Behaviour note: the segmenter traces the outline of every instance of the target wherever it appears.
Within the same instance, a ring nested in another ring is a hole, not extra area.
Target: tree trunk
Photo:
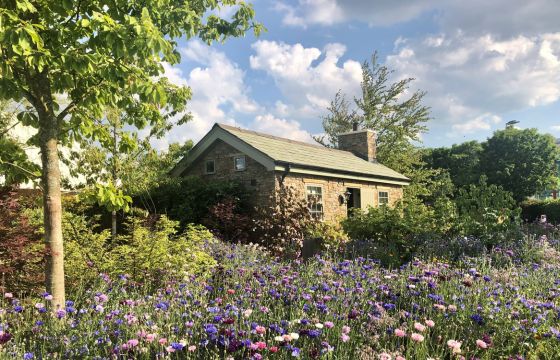
[[[47,256],[46,273],[46,289],[53,297],[53,306],[65,307],[64,253],[63,248],[62,219],[61,191],[60,186],[61,178],[59,165],[58,146],[58,126],[56,116],[52,113],[47,112],[45,113],[39,113],[40,127],[39,131],[42,168],[42,176],[45,241],[49,251]]]
[[[117,230],[117,213],[114,209],[111,214],[112,220],[112,225],[111,229],[112,239],[114,241],[116,240]]]

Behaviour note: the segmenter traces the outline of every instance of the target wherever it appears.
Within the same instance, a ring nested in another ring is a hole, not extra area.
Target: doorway
[[[359,188],[347,188],[347,193],[349,194],[347,202],[347,215],[351,217],[353,209],[360,208],[361,208],[361,192]]]

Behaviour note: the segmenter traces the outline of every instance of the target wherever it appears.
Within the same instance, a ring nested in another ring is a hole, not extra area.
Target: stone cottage
[[[294,187],[310,201],[310,209],[313,215],[321,219],[334,220],[344,217],[354,208],[376,207],[385,204],[391,205],[403,197],[403,187],[409,184],[410,180],[403,175],[377,162],[375,133],[370,130],[356,130],[339,135],[339,149],[333,149],[322,146],[287,139],[222,124],[215,124],[212,128],[175,167],[171,172],[171,176],[198,176],[208,180],[237,180],[256,191],[256,202],[264,202],[283,185]]]

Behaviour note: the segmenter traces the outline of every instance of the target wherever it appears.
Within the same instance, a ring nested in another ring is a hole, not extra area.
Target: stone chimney
[[[359,130],[357,124],[353,123],[353,131],[345,133],[339,134],[338,139],[338,145],[340,150],[350,151],[359,157],[370,162],[376,162],[376,133],[372,130]]]

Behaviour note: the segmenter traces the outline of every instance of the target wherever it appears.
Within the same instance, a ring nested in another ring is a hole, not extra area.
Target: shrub
[[[365,253],[377,258],[387,265],[397,265],[410,259],[416,250],[417,239],[435,231],[435,224],[433,220],[433,210],[414,199],[407,199],[394,207],[384,206],[376,208],[371,207],[366,211],[358,210],[342,222],[344,229],[354,242],[350,244],[349,252]]]
[[[44,264],[47,251],[44,245],[38,228],[31,223],[26,208],[25,200],[20,197],[14,189],[6,188],[0,190],[0,289],[21,293],[27,293],[35,291],[43,287],[44,279]],[[29,199],[32,204],[34,199]]]
[[[111,242],[109,232],[105,230],[96,234],[82,217],[71,215],[66,218],[71,221],[75,236],[67,238],[67,269],[69,278],[77,282],[91,281],[96,278],[98,273],[103,273],[113,277],[125,275],[133,281],[157,285],[166,278],[181,278],[188,274],[201,273],[216,262],[202,250],[202,246],[205,241],[212,241],[213,236],[207,229],[200,225],[187,225],[183,233],[177,234],[178,223],[162,216],[151,226],[146,223],[146,219],[135,217],[130,218],[126,224],[126,234],[117,236],[115,244]]]
[[[197,177],[180,178],[172,179],[157,188],[153,189],[147,194],[140,194],[134,197],[134,206],[148,210],[151,213],[160,214],[164,214],[169,218],[179,222],[180,228],[186,227],[188,223],[200,223],[209,216],[209,209],[229,198],[236,199],[236,205],[235,210],[240,214],[248,214],[252,208],[251,200],[252,194],[242,183],[231,181],[221,181],[209,182]]]
[[[349,238],[339,222],[334,222],[325,221],[321,222],[312,222],[307,230],[307,237],[319,239],[319,242],[321,249],[327,252],[338,252],[343,250],[344,246],[349,242]]]
[[[227,242],[238,242],[245,243],[248,239],[251,226],[250,216],[240,211],[240,202],[238,198],[226,197],[225,199],[209,208],[207,216],[201,222],[208,228],[220,239]]]
[[[546,200],[542,201],[538,200],[529,200],[525,201],[520,204],[521,210],[521,215],[524,220],[528,222],[532,222],[540,218],[541,215],[546,215],[548,222],[556,224],[560,224],[560,198],[555,200]]]
[[[286,186],[281,186],[280,189],[271,195],[267,203],[256,208],[251,237],[252,241],[261,245],[271,250],[274,254],[290,257],[299,256],[303,243],[305,237],[309,228],[317,220],[312,217],[309,210],[307,201],[303,199],[300,193],[292,187]]]
[[[458,193],[455,198],[455,202],[459,216],[457,226],[459,234],[466,236],[473,236],[479,238],[484,244],[489,249],[497,245],[503,246],[506,242],[518,239],[520,234],[519,219],[520,210],[516,205],[515,201],[510,193],[506,191],[500,186],[488,184],[484,175],[477,185],[470,185],[465,188],[459,189]]]

